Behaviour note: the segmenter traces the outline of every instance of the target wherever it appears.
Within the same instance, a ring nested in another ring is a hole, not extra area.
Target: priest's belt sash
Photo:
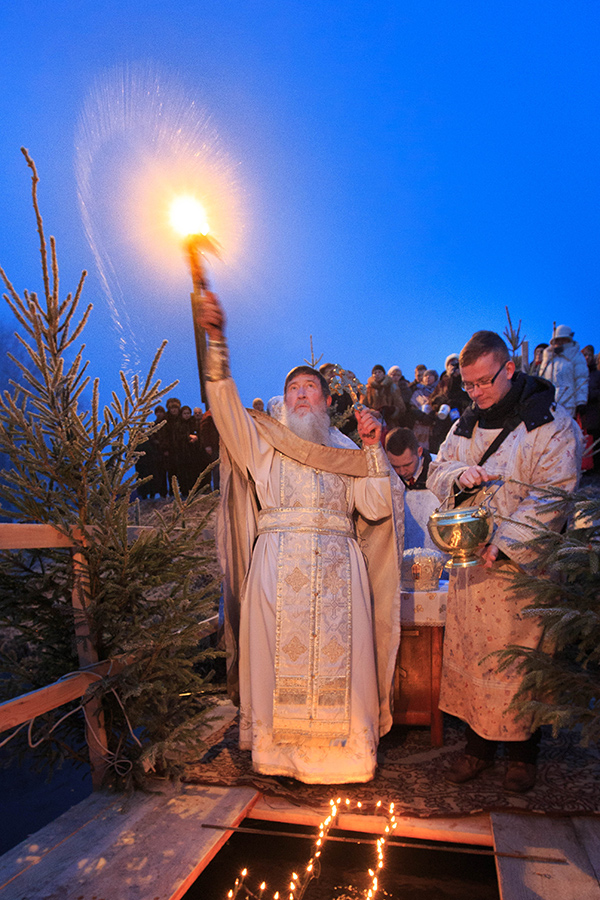
[[[349,516],[341,511],[321,508],[292,507],[290,508],[270,508],[259,511],[258,520],[258,534],[286,531],[305,532],[342,535],[348,537],[355,537],[355,530],[353,521]]]
[[[275,688],[273,702],[273,738],[282,743],[312,743],[326,745],[345,741],[349,735],[352,643],[352,564],[358,566],[361,555],[355,540],[354,523],[344,511],[324,508],[293,507],[264,509],[258,515],[258,535],[272,535],[277,541],[276,636],[275,655]]]

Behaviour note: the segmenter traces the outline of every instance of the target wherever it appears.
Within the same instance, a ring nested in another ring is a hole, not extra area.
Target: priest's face
[[[314,411],[321,412],[326,412],[328,407],[331,403],[331,397],[325,398],[320,380],[312,375],[300,373],[288,382],[284,400],[287,410],[301,417]]]
[[[325,397],[320,380],[316,377],[302,373],[291,379],[288,383],[284,398],[284,406],[282,420],[285,425],[300,438],[319,444],[328,444],[330,423],[327,409],[331,402],[331,396]]]

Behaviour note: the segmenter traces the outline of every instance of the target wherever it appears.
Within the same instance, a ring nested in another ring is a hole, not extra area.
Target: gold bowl
[[[481,564],[480,552],[488,542],[493,530],[493,516],[487,507],[482,505],[475,507],[459,507],[455,509],[437,510],[431,514],[428,523],[429,534],[437,547],[443,552],[452,556],[446,567],[467,567]]]

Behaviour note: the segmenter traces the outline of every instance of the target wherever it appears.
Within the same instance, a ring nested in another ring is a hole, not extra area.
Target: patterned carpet
[[[557,739],[544,731],[538,766],[538,779],[535,788],[526,795],[508,795],[501,789],[505,767],[502,759],[473,782],[458,786],[447,782],[440,773],[464,747],[463,726],[451,717],[445,717],[444,747],[431,749],[429,730],[396,726],[380,741],[378,770],[374,780],[367,784],[336,786],[308,786],[291,779],[258,775],[252,772],[249,752],[238,750],[238,728],[235,722],[214,733],[204,757],[187,771],[184,781],[228,786],[253,785],[265,794],[283,797],[295,805],[323,809],[330,798],[340,794],[354,802],[361,801],[367,814],[379,799],[385,804],[394,801],[396,814],[423,817],[452,817],[499,810],[541,812],[551,815],[600,814],[600,752],[596,746],[585,748],[580,746],[577,733],[561,732]]]

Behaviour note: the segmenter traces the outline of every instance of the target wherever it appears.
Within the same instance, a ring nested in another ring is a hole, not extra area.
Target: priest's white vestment
[[[400,631],[399,614],[398,549],[402,547],[401,497],[396,480],[391,488],[387,460],[381,446],[364,450],[321,447],[302,440],[263,414],[250,414],[243,407],[231,377],[209,381],[208,392],[212,414],[227,452],[222,453],[222,510],[218,529],[221,560],[226,573],[226,591],[239,594],[239,623],[227,622],[239,660],[240,747],[252,750],[253,769],[260,773],[293,777],[308,783],[341,783],[369,781],[375,773],[378,738],[391,727],[390,694]],[[379,563],[372,579],[382,587],[383,601],[374,603],[364,554],[371,549]],[[231,577],[232,559],[238,552],[232,545],[232,530],[245,548],[242,552],[241,574]],[[235,478],[249,483],[251,495],[232,501],[230,491]],[[338,459],[352,459],[351,469],[365,473],[360,477],[325,468],[349,468]],[[355,510],[364,521],[358,522],[362,550],[356,537]],[[348,448],[347,439],[331,428],[332,434]],[[384,520],[388,530],[368,524]],[[394,507],[399,521],[393,529]],[[234,638],[239,626],[239,643]]]

